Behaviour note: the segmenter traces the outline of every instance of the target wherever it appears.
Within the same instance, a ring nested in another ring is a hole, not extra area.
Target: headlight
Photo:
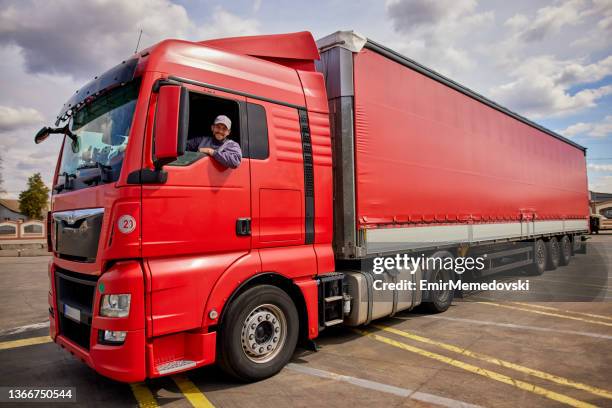
[[[129,314],[131,295],[129,294],[114,294],[110,295],[103,295],[101,302],[100,311],[100,316],[111,317],[127,317]]]

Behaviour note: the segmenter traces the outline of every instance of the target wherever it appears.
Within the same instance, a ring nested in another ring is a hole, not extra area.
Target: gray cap
[[[223,115],[220,115],[215,118],[214,123],[215,124],[221,123],[225,125],[229,131],[231,128],[231,121],[227,116]]]

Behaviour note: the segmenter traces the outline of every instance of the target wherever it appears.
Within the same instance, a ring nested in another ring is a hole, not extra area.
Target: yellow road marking
[[[487,378],[518,388],[573,407],[595,407],[594,405],[578,400],[563,394],[557,393],[553,391],[489,370],[460,361],[451,358],[440,354],[435,353],[379,335],[365,331],[354,329],[353,330],[360,334],[401,349],[415,353],[424,357],[430,358]]]
[[[557,317],[579,321],[607,326],[612,326],[612,323],[603,322],[571,316],[564,315],[550,312],[546,312],[541,310],[534,310],[521,307],[507,305],[490,302],[477,301],[472,303],[477,303],[489,305],[523,311],[550,316]]]
[[[48,343],[53,341],[48,335],[46,336],[36,337],[17,340],[9,341],[4,342],[0,343],[0,350],[10,349],[15,348],[27,346]]]
[[[150,390],[145,383],[131,383],[130,386],[133,394],[137,401],[140,408],[157,408],[158,405],[153,395]]]
[[[612,399],[612,392],[594,387],[541,371],[523,366],[487,355],[475,352],[456,346],[431,339],[424,337],[405,331],[386,326],[378,325],[372,325],[375,327],[388,332],[417,341],[437,346],[449,351],[491,363],[500,366],[511,369],[563,385],[586,391],[605,398]]]
[[[182,375],[176,375],[172,377],[175,382],[181,391],[189,401],[193,407],[200,408],[214,408],[214,406],[198,388],[195,384],[189,380],[186,376]]]
[[[208,408],[214,408],[214,406],[206,397],[189,379],[184,376],[172,376],[173,379],[181,391],[193,406],[199,408],[203,407]],[[131,383],[130,387],[141,408],[151,408],[158,407],[156,400],[147,386],[143,383]],[[24,339],[2,342],[0,344],[0,350],[10,349],[15,348],[52,342],[52,339],[48,336],[35,337]]]
[[[511,302],[520,305],[537,308],[541,309],[561,312],[581,315],[584,316],[596,318],[608,320],[612,320],[612,317],[603,315],[595,314],[565,310],[560,309],[548,306],[545,306],[528,303],[516,302]]]

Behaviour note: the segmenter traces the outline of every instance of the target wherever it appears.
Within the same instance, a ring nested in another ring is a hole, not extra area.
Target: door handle
[[[239,236],[247,236],[251,235],[251,218],[247,217],[245,218],[238,218],[236,222],[236,234]]]

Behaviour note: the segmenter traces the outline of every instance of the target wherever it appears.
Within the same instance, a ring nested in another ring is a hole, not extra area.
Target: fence
[[[21,221],[12,221],[9,220],[0,222],[0,241],[11,240],[38,239],[42,239],[46,237],[46,223],[42,221],[32,220],[23,222]]]

